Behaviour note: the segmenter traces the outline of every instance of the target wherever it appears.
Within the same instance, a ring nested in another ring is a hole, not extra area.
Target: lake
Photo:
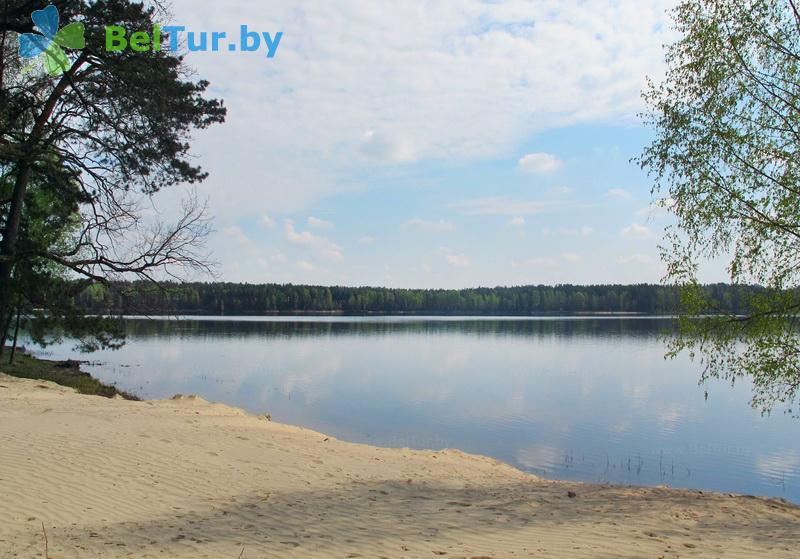
[[[665,360],[664,336],[672,330],[673,320],[658,318],[297,317],[194,317],[180,320],[128,319],[128,343],[122,350],[93,353],[86,371],[146,398],[165,398],[178,393],[194,393],[257,413],[270,413],[274,421],[302,425],[345,440],[389,447],[452,448],[491,456],[548,478],[642,485],[663,485],[782,497],[800,503],[800,420],[778,412],[765,418],[749,407],[750,386],[717,382],[698,387],[699,367],[685,358]],[[87,358],[71,351],[72,344],[64,343],[37,354],[52,358]]]

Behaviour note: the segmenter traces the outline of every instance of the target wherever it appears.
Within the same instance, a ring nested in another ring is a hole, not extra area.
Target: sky
[[[254,32],[284,33],[272,59],[264,52],[186,52],[186,62],[211,84],[208,94],[224,98],[228,111],[227,122],[196,134],[192,151],[211,176],[198,190],[208,200],[215,230],[209,245],[218,266],[218,278],[229,281],[451,288],[522,284],[659,282],[664,274],[657,247],[670,216],[653,205],[652,182],[632,161],[652,137],[638,115],[644,108],[640,95],[648,76],[658,81],[664,72],[662,45],[673,40],[666,0],[600,1],[447,0],[395,2],[372,0],[306,1],[174,0],[169,23],[186,26],[189,31],[222,31],[237,37],[243,24]]]

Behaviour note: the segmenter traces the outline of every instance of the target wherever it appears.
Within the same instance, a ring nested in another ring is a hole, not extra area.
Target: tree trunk
[[[23,161],[17,173],[9,214],[6,221],[6,226],[0,246],[0,321],[12,316],[11,307],[11,279],[14,262],[14,255],[16,243],[18,236],[24,202],[31,171],[31,164]]]
[[[13,341],[9,358],[9,365],[13,364],[14,359],[16,351],[20,326],[21,307],[17,307],[17,312],[16,323],[14,332]]]
[[[3,355],[5,347],[5,343],[8,337],[8,333],[13,317],[13,313],[8,313],[6,317],[0,316],[0,358]]]
[[[11,312],[10,290],[11,284],[11,276],[14,265],[14,256],[25,197],[32,170],[33,159],[48,122],[59,99],[71,82],[76,71],[82,66],[86,59],[86,54],[82,53],[71,67],[61,78],[50,94],[37,118],[25,145],[27,154],[19,161],[11,204],[2,241],[0,245],[0,320]]]

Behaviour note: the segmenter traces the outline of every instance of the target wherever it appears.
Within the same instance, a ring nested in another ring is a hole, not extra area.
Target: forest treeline
[[[75,302],[88,313],[250,315],[287,313],[402,314],[525,315],[544,314],[611,313],[671,314],[678,310],[679,296],[677,287],[648,284],[630,285],[572,285],[478,288],[455,290],[431,289],[405,289],[362,287],[335,287],[298,285],[219,283],[167,283],[160,287],[135,282],[113,284],[109,286],[95,285],[78,295]],[[703,287],[713,304],[709,312],[746,312],[747,294],[758,288],[715,284]]]

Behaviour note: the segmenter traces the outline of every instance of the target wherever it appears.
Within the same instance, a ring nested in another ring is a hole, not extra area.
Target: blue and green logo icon
[[[58,76],[62,74],[70,67],[70,63],[63,49],[81,49],[85,47],[84,24],[78,22],[70,23],[59,30],[59,12],[55,6],[50,5],[43,9],[34,11],[31,16],[37,33],[27,33],[19,35],[19,55],[24,58],[30,58],[35,59],[22,71],[27,72],[33,70],[43,58],[45,70],[52,76]]]

